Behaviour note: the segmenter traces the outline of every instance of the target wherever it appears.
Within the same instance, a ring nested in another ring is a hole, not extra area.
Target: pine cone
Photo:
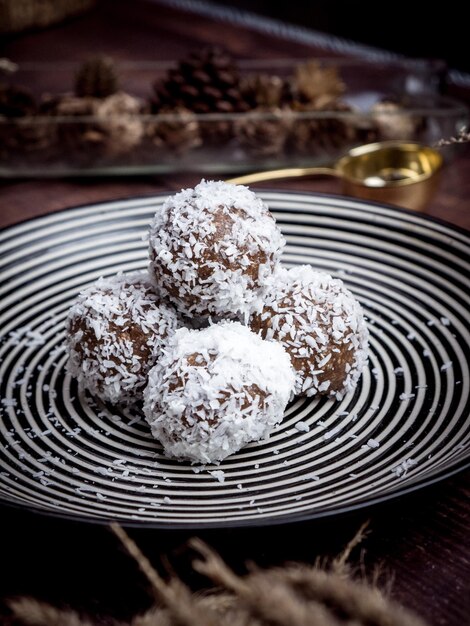
[[[282,78],[276,75],[258,74],[249,75],[241,79],[240,88],[244,100],[251,108],[262,107],[281,107],[286,101],[286,85]]]
[[[141,100],[124,92],[119,92],[103,99],[97,100],[95,104],[95,113],[98,124],[98,128],[100,132],[104,133],[104,143],[106,154],[110,156],[116,156],[130,152],[141,143],[144,133],[144,126],[141,118],[142,106]]]
[[[75,94],[80,97],[86,97],[105,98],[112,95],[118,91],[118,80],[114,62],[110,58],[102,56],[98,56],[89,59],[83,63],[76,74],[75,83]]]
[[[252,112],[246,114],[243,119],[237,122],[236,127],[236,134],[241,146],[243,147],[251,154],[258,157],[277,157],[282,153],[291,127],[291,118],[289,110],[282,110],[278,108],[259,107]]]
[[[20,87],[0,83],[0,116],[7,119],[0,121],[0,157],[11,162],[18,158],[22,161],[31,154],[43,151],[51,145],[53,141],[55,130],[54,126],[41,122],[37,122],[34,116],[37,112],[37,105],[31,93]]]
[[[339,96],[343,94],[346,88],[338,72],[337,68],[333,67],[326,68],[322,68],[318,61],[312,60],[296,67],[294,76],[291,82],[291,91],[294,104],[305,105],[309,105],[315,108],[320,108],[331,102],[335,102]]]
[[[379,140],[391,140],[395,139],[406,140],[415,139],[422,120],[414,117],[406,113],[406,108],[399,104],[391,101],[383,101],[377,103],[372,107],[370,112],[376,129]]]
[[[178,156],[182,156],[190,150],[201,145],[200,130],[196,115],[183,107],[175,108],[161,108],[159,115],[164,116],[168,116],[168,119],[157,120],[156,122],[151,122],[147,129],[147,134],[154,146],[162,146]]]
[[[352,108],[346,104],[338,101],[324,105],[321,109],[312,109],[308,107],[296,107],[298,111],[307,113],[317,111],[331,112],[331,117],[298,119],[293,122],[289,143],[294,153],[298,153],[311,156],[317,156],[326,153],[330,155],[350,145],[354,140],[356,135],[355,126],[351,121],[339,119],[335,112],[353,112]]]
[[[196,113],[227,113],[244,111],[248,108],[240,91],[240,80],[237,68],[229,55],[216,47],[208,47],[199,52],[193,52],[188,59],[181,61],[176,69],[170,70],[165,80],[154,85],[155,96],[153,104],[157,113],[163,106],[172,108],[181,106]]]
[[[43,115],[65,118],[57,122],[58,141],[65,163],[71,162],[79,166],[87,166],[95,162],[105,152],[105,134],[95,120],[91,121],[96,112],[97,99],[90,97],[78,97],[72,94],[64,94],[62,95],[42,98],[41,111]],[[79,118],[89,118],[84,120]]]
[[[33,115],[37,109],[36,103],[32,94],[27,90],[17,86],[0,83],[0,115],[9,118],[14,118]]]
[[[41,108],[43,114],[64,118],[57,125],[60,141],[65,148],[67,156],[81,166],[89,166],[103,159],[115,158],[123,154],[128,154],[138,146],[144,136],[144,126],[141,116],[143,112],[143,101],[123,92],[118,92],[105,98],[85,97],[80,97],[70,94],[44,99]]]
[[[45,120],[37,121],[35,117],[31,116],[24,116],[6,120],[0,122],[0,160],[7,161],[9,165],[19,162],[21,164],[28,163],[34,166],[43,166],[50,158],[56,136],[56,128],[53,123],[49,123]]]
[[[238,71],[230,55],[215,47],[208,47],[199,52],[192,53],[189,58],[180,62],[177,68],[169,71],[167,77],[154,85],[154,98],[151,106],[156,113],[163,109],[183,108],[198,114],[219,113],[233,113],[246,111],[250,108],[245,101],[240,89],[240,80]],[[210,142],[228,141],[233,133],[233,125],[231,120],[212,120],[201,123],[201,130],[206,140]]]
[[[347,120],[354,132],[355,137],[354,141],[357,145],[371,143],[379,141],[378,129],[377,126],[371,117],[369,113],[358,112]]]

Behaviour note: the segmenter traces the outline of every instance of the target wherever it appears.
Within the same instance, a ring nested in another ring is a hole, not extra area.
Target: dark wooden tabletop
[[[394,576],[393,596],[434,625],[459,626],[470,623],[470,476],[467,471],[415,494],[371,509],[322,521],[251,530],[207,531],[199,535],[219,550],[237,570],[249,559],[264,565],[296,560],[312,562],[318,555],[335,555],[351,538],[364,520],[370,519],[370,534],[363,545],[365,570],[370,573],[380,565],[389,577]],[[123,618],[149,603],[144,583],[106,528],[51,519],[5,508],[1,514],[0,553],[2,571],[0,597],[25,594],[91,611],[101,615],[110,614]],[[323,50],[258,32],[253,29],[215,21],[152,3],[102,1],[93,13],[47,31],[27,34],[4,42],[0,53],[16,61],[35,60],[79,60],[91,52],[108,53],[118,59],[173,59],[205,42],[223,44],[239,57],[299,57],[325,54]],[[187,175],[128,179],[3,181],[0,185],[0,227],[70,206],[96,201],[179,189],[197,182],[197,176]],[[454,162],[444,171],[439,192],[425,212],[465,228],[470,228],[470,150],[462,145]],[[187,533],[133,530],[133,535],[155,562],[165,555],[174,563],[184,562]],[[282,188],[336,193],[335,183],[327,180],[302,180],[282,183]]]

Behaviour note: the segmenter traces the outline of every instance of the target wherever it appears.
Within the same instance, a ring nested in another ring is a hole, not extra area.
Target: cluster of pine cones
[[[19,153],[36,155],[41,150],[41,159],[58,160],[66,153],[78,165],[87,166],[119,162],[133,164],[155,163],[165,154],[178,158],[198,147],[219,149],[223,146],[241,148],[252,157],[275,158],[285,154],[316,156],[359,143],[392,137],[411,138],[416,134],[416,125],[410,117],[389,115],[402,107],[390,101],[377,105],[373,123],[357,114],[341,98],[346,88],[335,67],[324,68],[315,60],[299,64],[288,78],[267,74],[242,75],[231,56],[220,48],[209,47],[191,54],[154,84],[151,98],[143,100],[121,90],[114,64],[110,59],[102,57],[93,58],[83,64],[76,75],[74,93],[53,96],[43,95],[38,103],[25,89],[0,81],[0,159]],[[390,119],[403,126],[398,129],[390,126]],[[311,113],[319,111],[324,115],[312,117]],[[32,123],[37,116],[41,116],[41,123]]]

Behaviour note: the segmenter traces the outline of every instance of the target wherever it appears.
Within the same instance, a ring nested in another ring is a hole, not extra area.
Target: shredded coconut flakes
[[[222,181],[203,181],[193,189],[185,189],[168,199],[157,212],[150,227],[150,262],[149,269],[157,290],[163,297],[171,297],[178,309],[188,317],[208,316],[246,315],[258,300],[264,296],[266,284],[279,260],[285,241],[266,205],[245,186],[229,184]],[[253,263],[259,263],[256,277],[253,272]]]
[[[264,341],[238,322],[224,322],[201,330],[179,329],[169,340],[163,355],[149,374],[149,383],[145,391],[144,411],[154,436],[160,440],[169,456],[188,459],[194,462],[210,463],[221,460],[249,442],[265,438],[281,420],[293,388],[294,376],[289,357],[280,344]],[[199,365],[196,355],[202,355],[203,359]]]
[[[311,396],[324,392],[339,400],[348,392],[354,389],[367,361],[368,333],[362,310],[358,302],[339,279],[334,279],[328,274],[314,270],[310,265],[288,268],[280,267],[271,279],[268,293],[263,304],[256,309],[250,319],[251,326],[267,339],[280,342],[288,351],[296,370],[295,394]],[[343,360],[344,376],[335,386],[330,383]]]
[[[162,350],[164,339],[176,329],[178,322],[176,312],[166,304],[162,304],[156,296],[145,272],[137,272],[129,275],[119,275],[109,278],[101,278],[79,295],[69,312],[67,320],[67,344],[68,356],[67,369],[78,381],[80,386],[106,401],[128,403],[138,400],[146,381],[147,370],[156,362]],[[138,346],[135,339],[136,334],[139,339]]]

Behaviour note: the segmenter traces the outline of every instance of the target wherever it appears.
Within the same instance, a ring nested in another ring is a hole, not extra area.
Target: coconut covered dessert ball
[[[182,313],[189,317],[211,317],[218,318],[246,315],[256,301],[264,295],[266,282],[271,276],[278,263],[285,241],[273,217],[262,200],[247,188],[219,181],[203,181],[193,189],[186,189],[169,198],[155,216],[150,228],[150,272],[159,294],[171,300]]]
[[[139,272],[127,275],[120,275],[109,278],[101,278],[81,293],[70,309],[66,324],[66,343],[68,354],[67,370],[78,380],[80,386],[89,390],[103,400],[115,403],[130,403],[142,397],[142,391],[147,382],[147,374],[160,355],[163,343],[177,328],[177,312],[161,301],[153,292],[147,273]]]
[[[368,333],[360,305],[341,280],[332,278],[329,274],[316,271],[308,265],[291,268],[280,268],[273,279],[263,306],[250,319],[250,328],[265,339],[279,341],[289,353],[296,372],[295,393],[301,395],[327,394],[341,399],[345,393],[354,388],[367,361]]]
[[[149,374],[149,382],[144,394],[144,412],[153,434],[163,445],[166,454],[173,457],[204,463],[220,461],[249,442],[265,438],[282,419],[285,408],[293,390],[294,374],[289,357],[281,344],[264,341],[240,323],[227,321],[199,330],[181,328],[169,339],[163,355]]]

